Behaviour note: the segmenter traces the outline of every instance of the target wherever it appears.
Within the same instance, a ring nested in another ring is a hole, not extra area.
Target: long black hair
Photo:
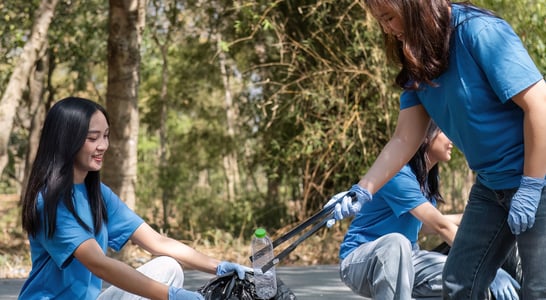
[[[439,190],[439,168],[437,162],[428,172],[427,167],[427,151],[434,138],[439,134],[440,130],[436,124],[432,121],[430,121],[425,138],[423,142],[416,153],[409,162],[410,167],[416,176],[422,191],[429,198],[434,197],[437,202],[441,203],[445,202]]]
[[[109,125],[107,113],[103,107],[88,99],[70,97],[58,101],[49,111],[44,122],[35,161],[32,168],[22,201],[22,227],[29,235],[36,236],[41,226],[45,226],[48,239],[54,237],[56,226],[57,208],[61,200],[82,227],[91,232],[92,228],[80,218],[74,208],[74,204],[72,200],[74,175],[74,161],[77,154],[85,142],[88,134],[89,126],[92,115],[99,111],[104,114]],[[89,171],[84,181],[89,199],[89,204],[92,212],[95,234],[99,231],[103,223],[107,221],[107,215],[101,192],[99,171]],[[39,192],[43,198],[43,215],[39,214],[37,202]]]

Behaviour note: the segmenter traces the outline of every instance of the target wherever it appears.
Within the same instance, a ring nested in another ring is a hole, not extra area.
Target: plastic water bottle
[[[262,228],[257,228],[252,239],[251,247],[252,253],[252,265],[254,273],[254,281],[257,297],[261,299],[269,299],[274,297],[277,292],[276,272],[274,266],[272,267],[264,274],[261,269],[264,265],[274,258],[274,255],[272,242],[267,235],[266,230]]]

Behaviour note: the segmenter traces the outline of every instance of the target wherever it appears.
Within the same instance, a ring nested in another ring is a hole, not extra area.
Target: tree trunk
[[[131,208],[135,208],[136,201],[135,188],[137,172],[137,149],[139,122],[138,107],[138,97],[140,54],[140,48],[145,22],[145,0],[110,0],[108,51],[108,81],[106,106],[110,119],[110,149],[105,158],[104,181]]]
[[[49,57],[47,53],[47,43],[45,43],[35,68],[34,67],[29,82],[29,109],[28,114],[29,118],[28,127],[28,133],[29,131],[27,153],[24,168],[23,186],[25,186],[37,152],[41,131],[41,127],[45,119],[46,113],[46,107],[44,101],[45,90],[44,85],[48,82],[47,77],[49,74]],[[24,193],[19,194],[24,195]]]
[[[228,136],[231,138],[235,138],[235,127],[237,116],[235,106],[233,100],[230,82],[230,75],[227,69],[226,57],[225,53],[222,49],[221,42],[222,44],[222,37],[220,33],[217,33],[218,56],[220,65],[220,71],[224,88],[225,105],[226,113],[226,124]],[[238,160],[236,151],[229,150],[231,152],[226,153],[223,159],[224,170],[226,175],[227,189],[227,201],[235,201],[236,191],[240,184]]]
[[[13,126],[15,115],[31,72],[36,63],[40,51],[47,40],[47,32],[53,18],[55,9],[60,0],[42,0],[40,6],[35,15],[35,20],[30,37],[24,47],[19,61],[16,65],[0,102],[0,137],[0,174],[1,176],[8,162],[8,148],[9,140]]]

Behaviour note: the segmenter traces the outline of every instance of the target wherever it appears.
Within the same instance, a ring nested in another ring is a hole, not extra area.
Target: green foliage
[[[186,22],[174,28],[173,43],[169,48],[168,129],[168,144],[169,162],[158,171],[158,137],[160,110],[161,59],[149,38],[144,41],[142,100],[141,106],[143,125],[149,138],[141,139],[141,144],[146,143],[150,157],[139,162],[142,168],[141,198],[159,199],[158,190],[167,189],[170,196],[172,225],[180,229],[181,237],[188,237],[194,232],[204,232],[213,228],[243,236],[257,226],[265,226],[273,231],[299,221],[317,211],[331,195],[349,187],[371,164],[393,131],[398,111],[398,90],[392,86],[395,70],[385,59],[377,25],[359,3],[351,1],[244,1],[237,4],[227,1],[214,1],[203,7],[188,6],[179,12],[181,21],[192,17],[200,21],[190,26]],[[494,10],[511,22],[536,60],[543,61],[542,41],[546,36],[539,24],[544,21],[543,4],[537,3],[536,17],[527,18],[525,4],[491,1],[479,4]],[[442,167],[442,182],[447,211],[462,211],[472,176],[461,153],[455,150],[451,162]],[[237,131],[235,137],[226,134],[226,117],[222,79],[219,72],[218,51],[226,53],[231,66],[233,82],[238,82],[233,94],[238,110]],[[226,184],[222,158],[232,151],[238,155],[243,186],[238,187],[236,198],[230,201],[226,200]],[[224,40],[217,44],[213,38],[216,31],[221,31]],[[524,33],[533,31],[540,34],[532,35]],[[538,63],[542,71],[546,64]],[[144,189],[152,191],[144,195]]]
[[[60,1],[48,33],[49,43],[49,52],[54,60],[51,64],[51,74],[59,64],[63,69],[59,75],[60,80],[55,83],[60,85],[55,87],[65,94],[72,93],[89,89],[89,81],[99,82],[106,79],[98,76],[103,76],[106,60],[106,36],[108,7],[106,2],[93,0],[89,1],[74,0],[76,1]],[[15,63],[30,34],[34,20],[34,14],[41,1],[33,0],[31,1],[3,1],[0,5],[0,12],[3,17],[0,20],[0,26],[3,30],[0,36],[0,86],[5,86]],[[63,90],[63,86],[68,89],[68,91]],[[67,87],[62,84],[69,84]],[[103,67],[102,71],[98,67]]]
[[[39,1],[2,1],[0,4],[0,26],[0,93],[4,93],[9,80],[15,66],[19,61],[19,56],[29,35],[33,20],[34,12],[38,8]],[[27,134],[25,129],[21,127],[15,126],[10,138],[10,143],[8,151],[9,158],[8,163],[0,177],[0,193],[16,193],[20,191],[20,180],[18,177],[21,168],[20,165],[25,161],[26,149],[28,145],[26,140]]]
[[[2,28],[0,36],[0,82],[1,86],[5,86],[12,70],[12,66],[17,62],[18,56],[30,32],[32,24],[34,11],[38,8],[39,1],[3,1],[0,5],[0,28]]]
[[[49,32],[50,54],[53,59],[52,66],[53,70],[58,66],[61,78],[55,82],[62,95],[82,93],[89,93],[89,97],[101,102],[106,92],[106,75],[107,57],[106,53],[108,20],[108,3],[100,0],[76,0],[74,1],[62,1],[58,7]]]
[[[274,32],[264,30],[255,33],[254,40],[271,41],[264,44],[266,57],[257,57],[247,76],[259,78],[254,82],[262,88],[263,94],[257,95],[243,108],[244,114],[255,113],[261,116],[250,123],[252,129],[257,129],[259,142],[255,164],[264,165],[269,178],[279,185],[297,188],[289,193],[291,200],[302,201],[308,212],[315,210],[334,192],[349,187],[373,159],[390,135],[396,115],[396,92],[385,83],[390,74],[379,47],[380,41],[375,24],[361,7],[355,6],[353,1],[323,1],[318,3],[301,1],[281,1],[265,16]],[[305,217],[306,211],[298,217]]]
[[[316,212],[331,195],[349,187],[367,170],[391,135],[397,118],[399,90],[392,85],[396,69],[385,60],[379,28],[359,1],[348,0],[204,1],[149,1],[147,23],[142,42],[139,102],[141,125],[138,148],[138,211],[158,228],[167,228],[176,236],[189,239],[197,232],[211,232],[210,239],[217,239],[216,232],[229,232],[234,236],[248,236],[256,226],[264,226],[273,233]],[[70,94],[82,94],[101,102],[106,92],[107,1],[61,1],[48,34],[52,62],[48,90],[54,100]],[[546,0],[531,1],[479,0],[476,4],[492,9],[511,23],[542,71],[546,73]],[[10,1],[0,4],[2,34],[0,38],[0,85],[4,86],[32,25],[33,14],[40,1]],[[455,150],[452,161],[443,167],[442,183],[449,210],[460,211],[472,176],[461,154]],[[25,159],[25,130],[20,130],[13,139],[11,169]],[[235,195],[229,196],[225,162],[227,157],[237,157],[239,182],[234,188]],[[226,86],[231,94],[235,119],[232,132],[228,132]],[[161,160],[161,129],[165,135],[165,160]],[[166,46],[166,60],[162,55],[157,41]],[[168,224],[163,224],[163,209],[166,210]],[[163,80],[167,80],[166,91],[162,90]],[[221,72],[221,57],[226,68]]]

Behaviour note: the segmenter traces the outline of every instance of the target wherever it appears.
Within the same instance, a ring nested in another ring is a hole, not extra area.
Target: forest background
[[[392,85],[396,67],[385,60],[379,26],[365,10],[362,0],[255,0],[109,0],[10,0],[0,2],[0,129],[0,277],[26,277],[30,266],[28,243],[21,229],[18,203],[37,145],[40,128],[47,110],[56,101],[69,96],[86,97],[105,105],[111,117],[111,144],[103,170],[103,181],[160,232],[185,242],[212,256],[248,264],[250,237],[257,226],[265,227],[274,239],[321,209],[331,196],[349,188],[370,165],[393,131],[397,116],[399,90]],[[474,3],[492,10],[510,22],[542,72],[546,72],[546,0],[479,0]],[[329,230],[323,229],[299,246],[282,264],[328,264],[337,262],[338,246],[350,221],[343,221]],[[461,212],[474,177],[460,153],[455,151],[453,159],[441,167],[443,194],[447,201],[440,209],[445,212]],[[118,256],[134,266],[149,257],[129,245]],[[438,240],[421,237],[425,247],[432,247]]]

